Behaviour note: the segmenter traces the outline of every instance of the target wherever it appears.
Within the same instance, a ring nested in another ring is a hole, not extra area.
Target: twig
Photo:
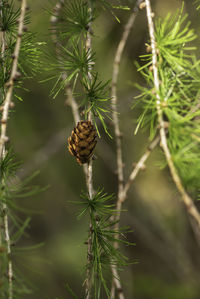
[[[0,141],[0,159],[2,159],[3,155],[3,151],[6,141],[8,141],[8,137],[6,135],[8,118],[10,105],[13,91],[14,83],[15,80],[18,76],[17,68],[22,36],[23,34],[24,20],[26,8],[26,0],[22,0],[21,9],[21,13],[19,19],[19,25],[18,29],[17,38],[13,55],[13,61],[10,78],[8,82],[6,83],[6,87],[8,87],[3,105],[2,110],[1,128]]]
[[[3,220],[4,226],[5,240],[7,249],[8,267],[8,286],[9,284],[8,291],[8,298],[11,299],[13,298],[13,267],[11,259],[11,249],[10,238],[8,222],[8,215],[7,206],[5,203],[2,205],[3,211]]]
[[[85,287],[86,285],[86,299],[90,299],[91,297],[92,283],[92,275],[90,267],[91,262],[92,250],[92,237],[91,233],[92,227],[91,220],[90,223],[90,227],[88,239],[87,263],[86,282]],[[86,180],[89,196],[91,200],[94,193],[93,186],[93,179],[92,175],[93,171],[92,164],[92,158],[87,164],[87,173]],[[89,54],[91,57],[92,43],[91,34],[92,30],[91,21],[88,25],[88,29],[87,33],[86,42],[85,47],[86,45],[86,50]],[[91,72],[92,68],[92,65],[88,65],[88,78],[90,82],[92,80],[92,76]],[[92,15],[92,5],[90,0],[88,0],[89,4],[89,8],[90,16]],[[92,115],[91,111],[89,111],[88,116],[88,120],[92,121]]]
[[[123,193],[123,188],[124,180],[123,169],[122,152],[121,139],[122,135],[120,131],[119,124],[118,112],[117,107],[117,83],[119,71],[119,67],[121,59],[122,54],[129,34],[135,20],[138,9],[135,8],[130,16],[128,21],[124,29],[123,35],[117,48],[116,54],[114,60],[113,67],[113,71],[111,87],[111,100],[113,115],[113,120],[116,139],[117,161],[118,184],[118,201],[121,197]],[[137,8],[138,4],[136,4]]]
[[[121,198],[121,203],[123,203],[126,198],[127,194],[128,191],[133,181],[134,181],[140,170],[144,168],[145,164],[146,161],[151,153],[158,144],[160,140],[160,138],[158,135],[151,143],[144,154],[137,163],[134,168],[129,177],[127,182],[124,187],[123,191],[123,195]]]
[[[148,24],[151,43],[152,53],[152,64],[154,80],[154,84],[156,95],[157,100],[156,105],[157,107],[158,121],[160,128],[161,146],[164,152],[173,180],[180,194],[184,204],[188,213],[195,221],[198,230],[200,231],[200,215],[196,207],[193,202],[192,198],[188,195],[183,186],[180,178],[175,167],[167,144],[167,140],[161,105],[161,99],[159,93],[160,84],[157,63],[157,53],[155,37],[154,30],[154,26],[152,18],[152,12],[151,7],[150,0],[145,0],[146,5],[146,9]]]
[[[4,65],[4,60],[5,48],[6,44],[5,43],[5,32],[3,31],[1,31],[1,56],[2,62]],[[3,5],[2,0],[0,2],[1,9],[0,10],[0,14],[2,20],[3,18],[3,14],[2,9]],[[2,231],[0,234],[0,243],[2,246]],[[2,93],[2,99],[4,96],[4,90]],[[3,71],[5,74],[5,69],[3,66]]]
[[[21,11],[19,19],[19,23],[17,37],[14,51],[13,56],[13,61],[11,70],[11,74],[9,80],[6,84],[7,89],[4,102],[3,101],[2,112],[1,124],[0,145],[0,160],[4,159],[5,151],[5,144],[8,139],[6,135],[7,129],[7,124],[9,112],[12,96],[14,86],[14,82],[18,75],[17,68],[22,37],[23,33],[25,13],[26,9],[26,0],[22,0],[21,7]],[[11,248],[9,231],[7,207],[6,202],[2,204],[5,240],[7,249],[8,263],[8,298],[11,299],[13,298],[13,267],[11,259]],[[2,54],[5,50],[5,37],[2,32]],[[2,10],[1,13],[2,15]]]
[[[54,25],[58,22],[58,17],[64,3],[64,0],[61,0],[55,5],[54,10],[54,15],[51,17],[52,33],[53,42],[55,43],[57,55],[59,56],[58,42],[57,37],[56,30]],[[85,283],[86,289],[86,298],[89,299],[91,296],[91,277],[90,268],[89,266],[91,262],[90,260],[91,254],[91,224],[90,222],[90,227],[88,241],[87,260],[88,268],[87,270]],[[67,99],[66,103],[70,105],[72,110],[73,116],[75,123],[79,122],[80,120],[80,116],[78,106],[73,96],[72,90],[69,84],[66,84],[66,88],[65,89],[67,97]],[[90,200],[92,198],[94,191],[93,192],[92,170],[92,159],[86,164],[88,165],[83,164],[83,169],[85,174],[86,182],[87,187]],[[88,26],[88,30],[86,40],[86,49],[90,54],[91,52],[91,34],[90,36],[91,29],[91,25],[89,22]],[[91,70],[91,65],[89,65],[88,79],[90,80],[92,79]],[[89,112],[88,116],[88,120],[91,120],[91,112]],[[63,80],[65,80],[68,74],[64,74],[63,76]],[[90,12],[92,13],[91,6],[90,8]]]
[[[56,53],[58,57],[60,56],[59,45],[57,37],[57,31],[55,26],[56,24],[59,20],[59,15],[62,8],[65,2],[65,0],[59,0],[56,4],[53,10],[54,14],[52,15],[50,19],[51,25],[52,39],[55,46]],[[65,89],[65,90],[67,97],[66,104],[69,104],[71,107],[75,123],[79,122],[80,120],[80,116],[78,106],[73,96],[72,90],[69,83],[67,83]],[[64,82],[65,81],[67,77],[67,74],[63,74],[62,78]]]
[[[115,218],[117,222],[116,221],[115,229],[118,230],[119,228],[120,213],[121,209],[122,199],[124,192],[124,175],[123,170],[124,164],[123,166],[122,151],[122,143],[121,141],[122,135],[120,131],[118,114],[117,103],[117,85],[119,70],[122,54],[130,32],[136,17],[138,10],[138,6],[141,1],[138,0],[131,14],[125,27],[123,32],[122,37],[117,48],[113,64],[113,70],[111,86],[111,100],[112,114],[114,126],[114,130],[116,139],[116,144],[117,164],[118,186],[118,193],[116,207],[118,213]],[[124,299],[124,296],[119,278],[119,273],[118,275],[117,267],[114,265],[111,267],[113,275],[113,281],[111,289],[111,298],[115,298],[115,287],[118,291],[118,296],[120,299]],[[114,245],[118,249],[118,244],[116,241]]]

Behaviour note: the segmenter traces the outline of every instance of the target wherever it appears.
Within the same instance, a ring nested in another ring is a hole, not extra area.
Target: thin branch
[[[113,114],[113,118],[114,128],[116,140],[117,162],[118,184],[118,201],[121,197],[123,193],[123,188],[124,180],[123,169],[122,150],[122,146],[121,139],[122,135],[120,131],[118,114],[117,103],[118,99],[117,98],[117,84],[120,64],[123,51],[128,38],[130,32],[136,17],[138,10],[138,4],[137,2],[136,6],[131,14],[127,23],[124,29],[123,35],[117,48],[116,54],[114,60],[113,67],[113,71],[111,87],[111,102]]]
[[[14,51],[13,56],[13,62],[12,66],[11,73],[9,80],[6,84],[7,90],[5,98],[2,109],[1,127],[0,142],[0,159],[4,158],[3,157],[3,152],[6,141],[8,141],[8,137],[6,136],[7,128],[7,124],[9,112],[12,96],[14,86],[14,82],[16,78],[18,75],[17,68],[18,62],[21,43],[23,33],[24,25],[24,20],[26,8],[26,0],[22,0],[21,7],[21,13],[19,19],[19,23],[17,37]]]
[[[156,105],[157,107],[158,121],[160,128],[161,146],[164,152],[173,180],[180,194],[184,204],[188,213],[194,220],[196,224],[198,230],[200,231],[200,215],[196,207],[193,202],[192,198],[188,195],[183,186],[180,178],[175,167],[167,144],[167,140],[164,121],[161,106],[161,99],[159,93],[160,84],[157,63],[157,53],[155,37],[153,19],[152,21],[153,16],[151,8],[150,0],[145,0],[146,5],[146,9],[148,24],[151,43],[152,53],[152,65],[154,80],[154,84],[156,95],[157,100]]]
[[[8,220],[8,216],[7,205],[4,203],[2,206],[3,218],[3,222],[5,238],[6,245],[7,249],[8,267],[7,274],[8,272],[8,286],[9,284],[8,291],[8,299],[12,299],[13,297],[13,267],[11,259],[11,246],[9,230]]]
[[[94,192],[93,190],[92,173],[92,159],[88,162],[87,175],[87,182],[88,190],[90,198],[92,198]],[[92,40],[90,31],[91,33],[92,31],[92,26],[91,21],[88,25],[88,29],[86,38],[86,42],[85,44],[86,50],[89,54],[89,56],[91,56],[92,46]],[[90,82],[92,79],[92,73],[91,75],[92,66],[90,63],[88,66],[88,73],[87,75]],[[90,15],[92,15],[92,5],[90,1],[91,0],[87,0],[89,1],[89,7]],[[88,120],[92,121],[92,116],[91,109],[88,114]]]
[[[6,84],[7,89],[4,102],[3,101],[2,112],[1,124],[0,145],[0,160],[4,159],[5,153],[5,144],[8,139],[6,135],[7,129],[7,124],[13,91],[15,78],[18,76],[17,68],[22,37],[23,33],[25,13],[26,9],[26,0],[22,0],[21,7],[21,11],[19,19],[19,23],[16,42],[14,51],[13,56],[13,61],[11,70],[11,74],[9,80]],[[11,249],[9,229],[8,218],[8,214],[6,202],[2,204],[3,218],[3,223],[5,238],[6,245],[7,249],[8,263],[8,299],[13,299],[13,267],[11,257]],[[5,36],[2,32],[2,55],[4,55],[5,49]],[[3,178],[1,182],[3,183]],[[2,17],[2,10],[1,15]],[[2,6],[2,1],[1,4]]]
[[[3,31],[1,31],[1,56],[3,67],[3,72],[5,73],[4,61],[5,47],[6,46],[5,39],[5,32]],[[1,6],[0,14],[2,20],[3,18],[3,14],[2,10],[3,6],[2,0],[0,2],[0,8]],[[0,245],[2,245],[2,231],[0,234]],[[4,89],[2,92],[2,99],[4,96]]]
[[[145,163],[151,153],[155,148],[158,144],[160,140],[160,138],[158,135],[151,143],[144,154],[143,155],[134,167],[134,168],[129,177],[127,182],[124,187],[123,191],[123,195],[121,198],[121,203],[123,203],[126,198],[127,194],[128,191],[131,185],[135,179],[139,172],[139,171],[143,169],[145,165]]]
[[[90,227],[88,240],[87,261],[88,266],[87,270],[85,283],[86,291],[86,298],[89,299],[91,296],[91,291],[92,285],[90,269],[89,264],[90,266],[91,248],[92,244],[90,243],[92,242],[91,237],[91,224],[90,222]],[[58,21],[59,14],[61,10],[65,0],[61,0],[55,5],[54,10],[54,14],[51,18],[52,32],[52,38],[56,48],[57,55],[59,56],[58,42],[57,37],[57,32],[55,26],[54,26]],[[73,117],[76,124],[80,121],[80,115],[77,102],[74,99],[72,90],[69,84],[66,84],[65,93],[66,91],[67,98],[66,103],[70,105],[71,106]],[[85,174],[86,182],[86,183],[89,195],[89,197],[91,200],[94,192],[93,188],[92,171],[92,158],[87,164],[86,166],[84,163],[83,168]],[[86,46],[86,50],[90,53],[91,53],[91,23],[88,24],[88,29],[85,46]],[[91,70],[91,65],[89,65],[88,79],[90,80],[92,79]],[[92,121],[91,120],[91,112],[89,112],[88,116],[88,120]],[[63,76],[63,80],[65,80],[68,74],[64,74]],[[92,9],[90,6],[90,12],[92,15]]]
[[[92,275],[90,266],[91,262],[92,250],[92,235],[91,229],[92,231],[92,224],[90,219],[90,227],[88,239],[87,261],[86,284],[85,282],[86,292],[86,299],[90,299],[91,298],[92,284]],[[93,185],[93,175],[92,160],[91,158],[87,164],[87,171],[86,180],[89,196],[91,200],[93,195],[94,194]],[[88,25],[88,29],[86,39],[86,45],[85,43],[86,50],[89,54],[91,57],[92,45],[92,37],[91,39],[92,26],[91,21]],[[90,82],[92,79],[91,69],[92,71],[92,65],[88,65],[88,78]],[[88,0],[89,4],[89,8],[90,16],[92,16],[92,4],[90,0]],[[91,111],[89,111],[88,116],[88,120],[92,121],[92,115]]]
[[[55,46],[56,53],[58,57],[60,56],[59,45],[59,44],[57,36],[57,31],[55,26],[58,22],[59,20],[59,16],[60,12],[62,9],[65,2],[65,0],[59,0],[53,9],[54,14],[50,17],[51,27],[52,39]],[[69,83],[67,83],[65,88],[65,92],[67,96],[66,104],[67,104],[71,107],[75,123],[78,123],[80,120],[80,116],[79,112],[78,105],[73,96],[72,90]],[[63,74],[62,77],[63,81],[65,81],[67,77],[67,74]]]
[[[128,38],[130,32],[135,20],[138,10],[138,6],[141,1],[138,0],[126,24],[120,41],[117,48],[113,64],[113,70],[111,86],[111,99],[112,115],[114,126],[114,130],[116,141],[117,166],[118,184],[118,194],[117,199],[116,208],[118,212],[116,216],[116,225],[115,229],[118,230],[119,228],[120,213],[121,209],[122,199],[124,192],[124,175],[123,170],[124,164],[123,166],[122,151],[122,144],[121,139],[122,135],[120,131],[117,104],[118,99],[117,98],[117,85],[119,70],[122,54]],[[111,289],[111,298],[115,298],[115,287],[118,292],[118,296],[120,299],[124,299],[124,295],[122,289],[117,268],[114,264],[111,267],[113,275],[113,281]],[[118,248],[118,244],[117,242],[114,244],[115,248]]]

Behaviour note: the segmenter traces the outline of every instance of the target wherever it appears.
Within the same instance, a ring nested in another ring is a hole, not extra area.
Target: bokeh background
[[[31,219],[26,235],[19,243],[24,246],[45,243],[41,247],[30,252],[24,252],[16,258],[16,264],[27,280],[33,290],[32,294],[23,296],[24,299],[65,298],[72,298],[66,288],[67,282],[80,298],[83,298],[84,267],[86,260],[86,246],[83,242],[87,239],[88,219],[77,220],[78,207],[68,202],[79,200],[81,191],[85,189],[85,181],[82,169],[69,154],[67,150],[67,138],[73,128],[74,124],[70,107],[65,105],[66,97],[62,91],[54,101],[49,95],[54,82],[40,83],[48,74],[41,69],[41,73],[30,80],[25,80],[25,86],[30,92],[20,91],[24,102],[16,101],[15,112],[11,114],[9,122],[9,136],[18,160],[23,161],[22,168],[18,175],[22,179],[37,170],[41,171],[33,183],[42,187],[48,186],[47,190],[31,198],[21,200],[19,204],[23,207],[36,212],[30,213]],[[160,166],[163,159],[161,151],[157,148],[151,155],[146,165],[146,170],[139,174],[128,194],[121,217],[121,225],[130,227],[132,231],[127,236],[128,241],[135,242],[135,246],[122,247],[122,251],[134,262],[120,273],[126,298],[143,299],[161,298],[166,299],[200,299],[200,260],[199,249],[190,226],[187,215],[167,169],[162,170]],[[125,178],[127,179],[133,165],[145,151],[148,144],[148,132],[140,131],[135,137],[136,120],[140,112],[138,108],[131,110],[138,92],[134,86],[134,82],[144,83],[135,66],[134,61],[139,61],[139,55],[145,54],[145,44],[148,40],[148,35],[145,11],[140,11],[136,19],[135,24],[128,40],[121,63],[118,88],[120,119],[120,124],[123,135],[123,155],[125,166]],[[106,80],[111,78],[113,58],[125,24],[129,16],[129,11],[118,11],[117,14],[122,23],[118,24],[109,11],[104,11],[97,19],[94,26],[95,36],[93,40],[93,46],[96,52],[97,60],[96,67],[102,78]],[[98,142],[96,149],[97,159],[94,163],[94,187],[104,187],[106,192],[116,194],[117,190],[115,140],[105,136],[101,128],[102,137]],[[31,9],[31,22],[29,26],[30,30],[37,33],[37,40],[47,42],[45,50],[49,50],[52,45],[50,38],[50,26],[49,15],[45,9],[53,7],[56,1],[28,1]],[[156,17],[164,18],[169,12],[173,13],[182,6],[182,0],[151,0]],[[199,35],[200,23],[200,15],[196,10],[192,0],[185,1],[184,12],[189,14],[191,25]],[[108,125],[112,133],[113,128],[111,121]],[[198,48],[200,41],[199,37],[195,42]]]

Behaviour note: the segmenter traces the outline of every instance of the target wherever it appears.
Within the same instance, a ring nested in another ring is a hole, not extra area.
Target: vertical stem
[[[192,198],[188,195],[183,186],[180,178],[174,164],[168,147],[164,121],[161,106],[161,99],[159,94],[159,90],[160,86],[158,70],[157,61],[157,53],[155,37],[153,19],[150,0],[145,0],[147,17],[152,51],[152,63],[155,89],[157,101],[156,103],[157,109],[158,119],[160,130],[161,146],[164,152],[171,174],[173,180],[175,184],[177,189],[181,195],[182,200],[186,208],[187,213],[193,218],[197,229],[200,233],[200,215],[196,207],[193,202]]]
[[[128,38],[130,32],[135,20],[138,10],[139,1],[138,0],[125,26],[122,37],[118,45],[113,64],[113,70],[111,86],[111,105],[113,113],[112,112],[113,119],[115,136],[116,140],[117,167],[118,183],[118,194],[117,199],[116,208],[118,212],[115,218],[117,222],[115,226],[116,231],[120,230],[119,229],[119,223],[124,191],[124,175],[123,170],[124,164],[123,166],[122,151],[122,143],[121,141],[122,135],[120,131],[118,112],[117,105],[118,100],[117,97],[117,85],[119,70],[122,54]],[[111,270],[112,268],[113,280],[111,290],[111,299],[115,299],[115,289],[117,289],[119,298],[124,299],[124,295],[122,289],[120,280],[116,265],[112,265]],[[114,245],[117,250],[119,245],[116,241]]]
[[[88,244],[87,253],[87,263],[88,267],[86,273],[85,287],[86,289],[86,298],[89,299],[91,296],[91,292],[92,284],[90,267],[91,251],[92,240],[91,237],[91,223],[90,221],[89,228],[89,235],[87,243]],[[56,53],[59,58],[60,55],[58,45],[57,31],[56,30],[55,25],[58,21],[59,14],[65,2],[65,0],[59,0],[56,4],[54,8],[54,14],[51,18],[50,20],[52,28],[52,38],[56,48]],[[72,90],[69,84],[67,84],[65,88],[67,98],[66,102],[71,106],[73,117],[76,124],[80,121],[80,116],[78,106],[73,96]],[[83,168],[86,180],[86,185],[88,190],[89,198],[91,199],[93,195],[92,169],[92,161],[91,159],[88,163],[83,165]],[[87,50],[90,54],[91,52],[91,37],[89,33],[89,31],[87,34],[86,41],[85,45]],[[91,74],[91,65],[87,68],[89,69],[88,76],[89,80],[91,80],[92,79]],[[63,82],[66,78],[68,74],[63,74]],[[88,116],[88,120],[91,120],[91,111]],[[91,28],[91,24],[89,24],[89,28]]]
[[[3,207],[3,220],[4,230],[7,253],[8,263],[8,268],[7,272],[8,276],[8,286],[9,284],[8,291],[8,298],[11,299],[13,298],[13,267],[11,257],[11,249],[10,238],[8,222],[8,215],[7,206],[4,202],[2,209]]]
[[[19,19],[19,23],[16,41],[15,47],[13,55],[13,62],[11,70],[11,74],[9,80],[6,84],[7,89],[4,101],[3,102],[1,122],[0,145],[0,160],[4,159],[5,153],[5,144],[8,139],[6,135],[7,129],[7,123],[9,114],[9,110],[14,86],[14,81],[17,75],[17,68],[22,36],[23,32],[24,20],[26,8],[26,0],[22,0],[21,7],[21,11]],[[3,223],[5,239],[7,252],[8,262],[8,299],[13,299],[13,267],[11,257],[11,249],[9,229],[8,220],[8,214],[6,202],[2,204],[3,218]],[[1,47],[2,53],[2,58],[4,58],[5,46],[5,32],[2,32],[2,37],[1,39],[2,43]],[[3,179],[1,173],[1,180],[3,185]],[[2,0],[0,3],[2,8],[3,3]],[[1,11],[1,18],[2,16],[2,9]]]
[[[90,218],[90,222],[89,227],[90,225],[88,240],[87,261],[87,267],[88,265],[86,276],[86,299],[90,299],[91,298],[92,284],[92,276],[90,264],[91,264],[92,248],[92,225],[91,220]],[[90,199],[92,199],[93,193],[94,193],[93,186],[93,179],[92,175],[93,173],[92,162],[92,158],[87,164],[87,169],[86,182]],[[91,34],[90,33],[92,29],[91,22],[88,25],[88,29],[86,39],[86,43],[85,45],[87,50],[89,54],[89,56],[91,56],[92,44]],[[92,73],[91,75],[92,66],[88,64],[88,78],[90,82],[92,79]],[[92,5],[90,0],[88,0],[89,4],[89,8],[90,16],[92,16]],[[88,116],[88,120],[92,122],[92,115],[91,111],[89,111]]]
[[[21,13],[19,19],[19,24],[16,42],[14,51],[13,56],[13,63],[12,65],[10,78],[6,85],[8,87],[3,105],[3,108],[1,122],[0,146],[0,160],[1,158],[2,160],[4,147],[7,140],[8,139],[6,135],[8,118],[10,105],[14,86],[14,81],[16,77],[17,73],[17,68],[20,49],[23,32],[24,20],[26,8],[26,0],[22,0],[21,9]]]

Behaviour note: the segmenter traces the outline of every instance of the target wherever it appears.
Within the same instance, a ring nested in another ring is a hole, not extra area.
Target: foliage
[[[1,298],[22,298],[23,294],[30,294],[30,290],[25,278],[21,274],[15,261],[16,255],[19,250],[18,243],[28,227],[30,223],[30,217],[24,217],[24,215],[30,212],[23,208],[15,199],[28,198],[41,191],[41,188],[30,186],[30,182],[34,178],[36,174],[22,181],[16,175],[21,163],[17,162],[11,149],[7,147],[3,150],[2,158],[0,161],[0,220],[1,224],[0,245],[0,259],[1,267],[0,271],[1,293]],[[18,21],[20,14],[20,7],[12,1],[8,1],[2,0],[0,9],[1,23],[1,37],[0,76],[0,92],[1,96],[0,105],[4,102],[8,87],[6,84],[10,78],[13,62],[13,56],[18,34]],[[24,22],[24,34],[22,35],[21,46],[18,62],[17,71],[14,80],[14,93],[18,87],[22,88],[22,80],[29,77],[34,74],[39,70],[38,64],[38,60],[41,53],[40,43],[36,42],[36,38],[34,34],[28,32],[26,26],[29,21],[29,16],[26,15]],[[14,95],[18,98],[21,99],[17,94]],[[9,280],[12,280],[12,288]],[[32,246],[33,249],[38,246]]]
[[[199,65],[200,61],[195,58],[194,53],[195,48],[191,46],[191,42],[196,38],[196,35],[190,27],[190,23],[186,21],[187,16],[178,11],[173,17],[169,13],[164,20],[157,20],[155,30],[158,55],[158,66],[159,77],[161,82],[159,91],[159,95],[161,100],[161,109],[168,128],[168,144],[173,160],[184,183],[190,192],[200,189],[199,180],[200,171],[199,164],[200,160],[199,149],[199,136],[200,130],[198,118],[199,118],[199,88],[200,84],[199,75]],[[137,130],[141,126],[150,126],[151,138],[157,133],[157,124],[156,97],[154,92],[152,71],[150,66],[152,54],[147,54],[140,57],[146,62],[139,70],[147,82],[148,87],[137,86],[142,92],[140,96],[143,112],[138,120],[138,125]]]
[[[16,254],[19,259],[18,252],[21,251],[27,250],[31,251],[37,249],[38,245],[34,245],[30,247],[26,247],[22,248],[17,245],[21,238],[26,234],[25,230],[29,227],[30,223],[30,216],[23,219],[22,214],[26,214],[31,212],[23,208],[15,199],[26,198],[30,198],[44,190],[36,186],[29,185],[37,173],[34,174],[23,181],[21,181],[17,178],[16,173],[21,168],[21,163],[17,162],[13,153],[12,150],[8,150],[3,160],[1,161],[0,166],[1,177],[0,184],[1,213],[1,220],[5,225],[5,217],[9,217],[9,225],[12,229],[12,235],[10,235],[10,243],[12,247],[11,257],[7,256],[7,244],[3,237],[1,245],[1,262],[2,266],[0,272],[2,287],[1,285],[2,298],[8,298],[8,286],[7,277],[4,275],[7,271],[9,260],[11,258],[13,267],[14,275],[13,287],[15,296],[14,298],[21,298],[21,294],[27,294],[31,293],[30,288],[26,286],[29,284],[26,280],[26,278],[21,275],[18,268],[17,263],[15,263]]]
[[[14,5],[14,1],[10,1],[10,3],[4,0],[2,10],[1,12],[2,16],[2,22],[1,26],[4,36],[5,44],[4,46],[5,48],[1,55],[0,62],[0,89],[1,93],[5,94],[5,83],[9,80],[13,58],[12,56],[15,48],[17,33],[18,22],[17,21],[19,17],[20,9],[16,9]],[[42,52],[42,46],[46,43],[36,41],[36,35],[26,30],[23,35],[22,39],[22,43],[20,51],[18,67],[18,76],[15,83],[15,93],[17,88],[22,88],[23,79],[29,78],[37,73],[41,68],[38,62]],[[25,24],[28,25],[29,21],[28,16],[25,20]],[[16,93],[15,96],[21,100],[21,99]],[[1,100],[2,103],[2,97]]]
[[[110,136],[105,120],[105,116],[110,118],[110,111],[104,106],[108,105],[110,98],[108,94],[109,82],[104,82],[100,79],[100,75],[94,70],[95,60],[95,53],[86,47],[86,41],[88,38],[88,34],[93,35],[92,29],[90,25],[97,18],[97,14],[95,12],[95,1],[92,5],[92,13],[86,1],[81,0],[77,0],[69,3],[64,3],[62,10],[59,15],[57,21],[51,30],[58,32],[56,44],[57,44],[56,57],[54,53],[50,58],[47,54],[48,65],[51,60],[55,61],[45,68],[45,69],[54,73],[49,79],[56,79],[55,83],[51,91],[51,95],[55,98],[61,90],[65,89],[66,85],[69,84],[72,86],[73,96],[77,99],[80,109],[82,109],[85,116],[91,111],[93,120],[96,126],[97,131],[100,137],[99,130],[97,126],[96,118],[99,119],[106,133]],[[78,100],[79,95],[80,100]]]
[[[87,268],[89,267],[90,271],[91,278],[93,282],[94,290],[94,298],[99,298],[101,290],[101,284],[106,292],[108,299],[110,295],[109,288],[107,281],[104,276],[107,270],[113,265],[121,268],[122,267],[127,265],[127,259],[119,250],[114,244],[118,243],[122,243],[128,245],[132,244],[122,238],[127,230],[120,229],[119,231],[115,229],[116,221],[111,220],[114,214],[120,212],[113,209],[114,205],[109,202],[113,200],[113,195],[108,195],[107,193],[103,193],[103,190],[98,190],[95,195],[91,198],[85,193],[81,194],[82,201],[76,203],[83,206],[83,207],[78,216],[79,220],[83,215],[89,216],[90,221],[89,242],[91,242],[91,250],[89,258],[89,262]]]

